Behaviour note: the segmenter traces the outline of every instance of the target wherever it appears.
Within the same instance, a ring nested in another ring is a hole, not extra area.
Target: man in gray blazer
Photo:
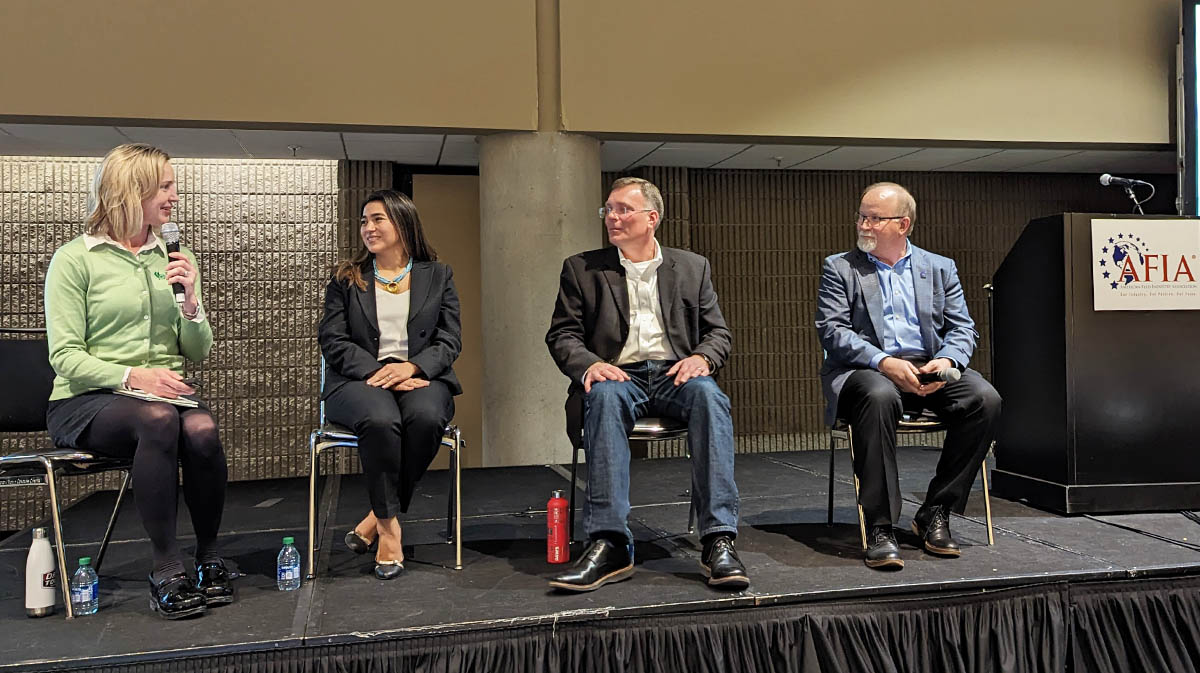
[[[954,261],[918,248],[907,241],[916,215],[916,202],[906,189],[894,183],[877,183],[864,190],[857,216],[857,249],[826,257],[819,289],[816,328],[826,356],[820,375],[827,402],[826,423],[843,417],[854,430],[855,469],[860,481],[860,502],[869,532],[865,564],[874,568],[903,568],[892,528],[900,520],[901,500],[896,467],[896,427],[904,411],[934,410],[948,427],[945,443],[925,500],[911,524],[928,553],[954,558],[961,552],[949,529],[949,512],[963,512],[976,471],[995,434],[1001,403],[995,389],[968,365],[978,337],[968,312]],[[930,380],[937,374],[952,367],[963,372],[958,381]]]
[[[670,416],[687,422],[692,467],[693,501],[703,545],[701,564],[709,585],[740,589],[750,585],[747,574],[732,544],[737,532],[739,498],[734,478],[734,448],[729,401],[711,376],[728,360],[731,338],[712,286],[709,262],[697,254],[659,246],[654,235],[663,213],[662,193],[652,183],[635,177],[616,180],[601,212],[612,247],[578,254],[564,261],[560,289],[546,340],[553,359],[568,379],[568,432],[573,445],[584,444],[589,466],[583,525],[591,544],[572,568],[550,579],[551,587],[569,591],[591,591],[606,583],[626,579],[633,574],[632,536],[628,527],[630,451],[627,436],[638,416]]]

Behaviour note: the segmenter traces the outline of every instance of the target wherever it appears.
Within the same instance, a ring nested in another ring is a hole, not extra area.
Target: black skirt
[[[55,445],[62,448],[87,449],[78,443],[95,417],[99,413],[117,398],[113,391],[105,389],[92,391],[68,398],[51,401],[48,405],[46,419],[48,432]],[[207,410],[207,406],[195,396],[185,396],[199,403],[199,408]]]

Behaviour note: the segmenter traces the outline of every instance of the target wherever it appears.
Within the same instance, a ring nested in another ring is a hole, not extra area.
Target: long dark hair
[[[359,208],[359,214],[372,202],[380,202],[397,230],[401,243],[413,261],[434,261],[438,259],[436,252],[426,239],[417,209],[409,197],[398,191],[385,189],[371,192]],[[366,290],[368,285],[361,272],[361,267],[373,255],[363,246],[352,257],[338,263],[335,272],[335,279],[342,281],[352,282],[362,290]]]

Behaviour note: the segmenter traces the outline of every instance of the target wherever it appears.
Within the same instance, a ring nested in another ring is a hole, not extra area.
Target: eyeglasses
[[[861,225],[865,222],[872,227],[877,227],[884,221],[903,219],[908,216],[883,216],[865,215],[861,213],[855,213],[856,223]]]
[[[610,213],[616,215],[620,220],[634,213],[641,212],[649,212],[655,209],[633,209],[623,205],[617,205],[615,206],[602,206],[598,209],[599,217],[602,219],[606,218]]]

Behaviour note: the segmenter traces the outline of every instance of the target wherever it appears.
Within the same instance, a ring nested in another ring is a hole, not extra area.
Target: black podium
[[[1009,499],[1020,499],[1040,507],[1066,513],[1200,509],[1200,347],[1200,310],[1094,310],[1093,277],[1104,270],[1093,252],[1092,220],[1134,219],[1151,221],[1142,227],[1196,227],[1195,221],[1171,217],[1067,214],[1031,220],[993,277],[992,315],[993,383],[1003,398],[1003,414],[995,452],[993,493]],[[1200,260],[1192,259],[1193,272],[1200,272]],[[1100,289],[1108,292],[1107,277]]]

